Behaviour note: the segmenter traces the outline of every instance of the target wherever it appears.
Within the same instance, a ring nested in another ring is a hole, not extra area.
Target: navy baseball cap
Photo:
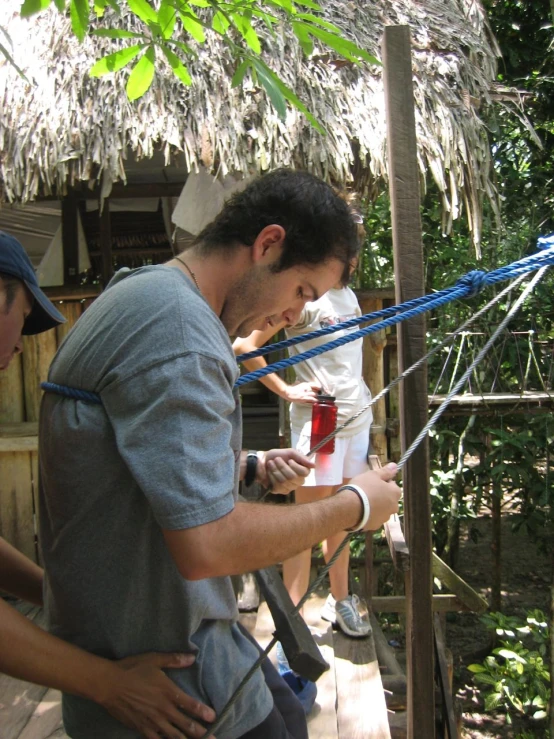
[[[52,328],[66,320],[40,288],[32,263],[20,242],[12,236],[0,230],[0,273],[8,274],[23,282],[34,297],[32,310],[24,324],[22,334],[27,335],[37,334]]]

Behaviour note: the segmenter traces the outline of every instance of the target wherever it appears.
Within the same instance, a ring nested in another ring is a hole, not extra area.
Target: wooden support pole
[[[383,352],[386,345],[386,332],[382,330],[365,337],[363,341],[363,377],[373,396],[377,395],[384,387],[384,381]],[[372,452],[378,455],[382,465],[387,464],[386,411],[385,397],[383,397],[372,407],[373,423],[370,431]],[[383,301],[375,298],[363,297],[358,300],[363,314],[374,312],[383,308]]]
[[[395,274],[396,301],[400,303],[424,295],[424,281],[420,207],[419,178],[413,97],[411,57],[409,28],[404,26],[389,26],[384,29],[383,53],[388,150]],[[406,622],[408,701],[408,739],[432,739],[435,735],[434,700],[434,651],[432,609],[431,528],[428,447],[423,443],[412,456],[404,469],[403,479],[406,537],[411,559],[411,568],[406,577],[406,591],[408,610]],[[427,379],[425,369],[421,369],[403,381],[400,396],[402,450],[408,447],[427,420]],[[409,366],[425,354],[425,321],[422,316],[399,325],[399,371]]]
[[[62,242],[64,273],[64,285],[74,285],[79,283],[79,257],[78,234],[78,201],[74,194],[69,194],[62,199]]]
[[[111,219],[110,214],[109,199],[105,198],[102,209],[100,213],[100,241],[101,259],[102,279],[105,288],[114,273],[113,264],[111,229]]]

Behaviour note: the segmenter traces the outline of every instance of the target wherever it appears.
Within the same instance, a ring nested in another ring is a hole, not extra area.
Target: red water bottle
[[[310,448],[315,446],[336,429],[337,421],[337,409],[334,396],[318,393],[316,402],[312,407],[312,418]],[[335,450],[335,439],[333,436],[323,447],[318,450],[317,454],[333,454]]]

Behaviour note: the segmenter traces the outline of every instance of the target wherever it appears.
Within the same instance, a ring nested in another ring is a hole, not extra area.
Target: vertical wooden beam
[[[113,264],[110,211],[109,200],[107,197],[103,203],[100,213],[100,244],[103,286],[106,286],[114,273]]]
[[[395,271],[396,301],[400,303],[422,295],[424,288],[419,182],[412,81],[412,72],[409,28],[404,26],[388,26],[384,30],[383,52],[389,168]],[[405,581],[408,609],[406,622],[408,697],[408,739],[432,739],[435,735],[434,702],[434,656],[432,606],[431,533],[428,447],[423,443],[404,468],[403,478],[406,537],[411,556],[411,568]],[[424,368],[403,381],[400,397],[402,450],[406,449],[427,421],[427,376]],[[399,325],[399,371],[414,363],[425,351],[425,321],[422,316]]]
[[[64,272],[64,285],[79,284],[79,259],[78,236],[78,202],[76,196],[71,193],[62,199],[62,241]]]
[[[363,377],[373,396],[377,395],[384,387],[384,370],[383,363],[384,357],[383,352],[386,345],[386,332],[382,330],[365,337],[363,341]],[[373,422],[370,432],[372,452],[378,455],[382,465],[387,464],[386,411],[385,398],[381,398],[372,408]],[[383,308],[383,300],[376,298],[361,298],[359,302],[363,315]]]

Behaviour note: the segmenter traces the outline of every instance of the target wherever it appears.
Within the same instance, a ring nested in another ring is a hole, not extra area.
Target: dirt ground
[[[469,663],[482,661],[484,657],[478,653],[486,650],[490,644],[490,634],[475,614],[449,614],[447,622],[447,644],[453,653],[455,674],[455,690],[458,701],[463,711],[463,739],[516,739],[525,729],[531,731],[530,725],[507,725],[503,715],[493,719],[485,714],[472,683],[472,674],[465,668]],[[548,615],[550,596],[549,591],[551,574],[549,558],[522,528],[518,533],[513,530],[518,516],[504,515],[502,527],[502,578],[503,612],[507,615],[524,618],[527,611],[534,608],[539,608]],[[491,519],[487,515],[462,526],[462,532],[458,573],[485,598],[490,601],[490,591],[492,564],[491,541]],[[533,728],[534,734],[538,739],[544,735],[544,729],[535,724]]]

